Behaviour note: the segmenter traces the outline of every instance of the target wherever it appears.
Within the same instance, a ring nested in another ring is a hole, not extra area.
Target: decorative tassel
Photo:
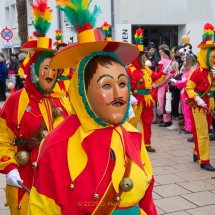
[[[136,44],[137,45],[139,45],[143,43],[143,29],[139,28],[136,30],[136,32],[134,36]]]
[[[34,16],[34,19],[32,23],[33,23],[34,27],[37,30],[32,34],[36,37],[44,37],[46,34],[51,25],[52,15],[52,11],[48,5],[48,0],[36,0],[37,5],[36,5],[32,3],[29,5],[31,5],[33,9],[32,12]]]
[[[91,2],[91,0],[56,0],[57,8],[63,11],[64,11],[65,14],[70,24],[75,28],[78,33],[80,33],[83,31],[91,29],[96,26],[95,25],[97,16],[101,13],[101,8],[95,5],[92,14],[89,10],[89,5]]]

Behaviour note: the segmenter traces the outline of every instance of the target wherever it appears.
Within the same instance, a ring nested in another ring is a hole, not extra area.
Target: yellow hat
[[[131,44],[122,42],[114,41],[103,40],[102,32],[96,29],[93,29],[96,21],[96,16],[101,12],[99,7],[95,5],[94,10],[91,14],[88,8],[91,0],[78,0],[76,3],[72,0],[56,0],[59,9],[64,11],[69,20],[71,25],[76,29],[77,33],[77,41],[79,42],[66,46],[61,52],[57,53],[50,63],[50,68],[68,68],[75,67],[81,59],[95,52],[114,52],[121,59],[124,64],[130,63],[139,53],[137,47]]]
[[[34,5],[32,2],[31,5],[33,9],[32,12],[34,16],[33,24],[35,29],[35,31],[33,33],[34,36],[38,38],[37,40],[30,40],[21,47],[21,50],[26,52],[30,52],[47,51],[53,52],[56,50],[52,49],[52,39],[44,36],[46,35],[46,34],[51,25],[52,13],[52,11],[49,6],[48,8],[47,1],[41,0],[37,0],[37,5]]]
[[[203,49],[207,48],[211,48],[215,47],[214,40],[214,26],[212,24],[208,23],[207,22],[204,26],[204,30],[202,36],[203,37],[202,41],[198,46],[198,48]]]

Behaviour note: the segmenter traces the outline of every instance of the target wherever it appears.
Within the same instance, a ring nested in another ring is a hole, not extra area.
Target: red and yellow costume
[[[38,144],[30,153],[30,160],[26,165],[18,163],[16,153],[22,151],[23,146],[28,144],[28,141],[38,129],[44,121],[47,132],[50,132],[62,122],[71,112],[71,107],[67,98],[63,96],[63,94],[58,86],[46,93],[41,91],[40,80],[40,73],[38,62],[42,62],[46,56],[50,58],[53,56],[53,50],[49,46],[51,39],[44,37],[38,37],[39,41],[32,41],[23,45],[22,50],[27,51],[31,49],[35,51],[34,55],[29,60],[25,67],[25,73],[27,76],[25,80],[25,87],[10,96],[6,102],[0,113],[0,173],[7,174],[12,170],[17,169],[25,186],[30,189],[32,185],[34,173],[34,169],[32,168],[32,164],[37,158],[39,146]],[[29,195],[23,188],[7,185],[6,192],[7,205],[9,206],[11,215],[26,215],[29,201]],[[60,107],[63,113],[54,119],[53,114],[53,110]],[[36,83],[32,80],[37,76]],[[51,89],[55,86],[55,81],[53,85]],[[44,55],[44,58],[40,57]]]
[[[108,214],[130,214],[157,215],[157,213],[152,199],[153,179],[151,164],[139,132],[125,120],[128,118],[123,113],[123,121],[114,125],[105,123],[102,118],[99,118],[91,107],[85,84],[85,70],[90,60],[98,56],[111,56],[120,63],[128,64],[132,60],[126,53],[132,53],[131,56],[137,56],[139,50],[130,44],[113,41],[106,41],[102,40],[102,33],[98,30],[94,30],[87,23],[87,31],[80,31],[78,35],[78,44],[75,46],[68,47],[63,51],[56,54],[50,64],[52,68],[63,67],[64,65],[76,68],[70,87],[70,98],[73,110],[73,115],[69,116],[62,124],[45,139],[38,158],[33,187],[30,194],[29,215],[54,215],[59,214],[70,215],[95,214],[95,211],[99,206],[108,208],[109,204],[114,206],[113,210]],[[119,193],[119,184],[122,179],[125,172],[128,156],[131,160],[131,169],[129,177],[133,180],[134,186],[130,191],[121,193],[121,201],[116,204],[114,198],[109,201],[107,205],[102,205],[103,199],[109,187],[113,186],[114,192]],[[64,57],[71,53],[71,60]],[[56,153],[60,154],[60,159],[56,159]],[[58,2],[62,7],[62,0]],[[48,171],[50,174],[41,174]],[[82,6],[86,7],[86,2]],[[59,134],[62,134],[63,140]],[[99,11],[99,8],[95,7]]]
[[[137,128],[137,126],[140,119],[140,125],[142,132],[142,137],[144,141],[146,147],[150,147],[151,145],[151,126],[153,118],[154,113],[153,112],[153,108],[154,100],[151,94],[152,86],[153,83],[158,83],[164,80],[166,75],[164,74],[162,70],[158,73],[153,72],[150,68],[144,65],[145,66],[142,65],[143,57],[144,53],[143,52],[139,54],[139,56],[133,61],[131,62],[133,63],[126,68],[128,76],[130,77],[131,90],[135,98],[138,100],[138,104],[133,106],[135,117],[130,119],[129,121],[133,126]],[[141,51],[143,51],[143,46],[142,48],[140,44],[138,47],[140,47]],[[135,94],[135,88],[137,91],[137,94]],[[137,90],[137,85],[140,85]],[[142,80],[142,83],[140,84],[140,80]],[[137,35],[138,30],[138,28],[136,33]]]
[[[187,94],[188,100],[191,104],[194,102],[195,98],[199,96],[203,100],[207,106],[206,108],[199,106],[196,104],[191,106],[191,115],[192,131],[195,145],[194,150],[194,154],[197,155],[200,164],[210,164],[210,145],[208,133],[212,122],[212,116],[210,112],[214,110],[214,97],[213,97],[215,89],[215,77],[213,73],[212,75],[211,69],[215,63],[214,61],[211,66],[211,60],[215,54],[214,55],[215,45],[213,41],[214,28],[211,24],[211,30],[206,29],[207,25],[206,23],[205,28],[206,33],[203,33],[203,37],[203,41],[198,47],[201,49],[198,54],[199,67],[198,67],[193,71],[191,72],[187,83],[185,89]],[[204,35],[206,35],[206,38],[204,38]],[[211,53],[213,55],[211,58]]]
[[[140,79],[143,79],[143,81],[139,88],[138,93],[139,94],[133,94],[136,99],[138,100],[138,104],[133,106],[135,117],[129,120],[129,121],[136,129],[139,121],[140,119],[140,125],[142,132],[144,142],[146,147],[147,147],[151,146],[151,125],[153,118],[154,113],[153,112],[153,108],[154,100],[151,94],[152,86],[153,83],[158,83],[164,80],[166,75],[161,71],[158,73],[153,72],[150,68],[146,66],[142,67],[139,62],[139,55],[132,63],[131,65],[126,68],[128,74],[130,78],[131,90],[134,91]]]

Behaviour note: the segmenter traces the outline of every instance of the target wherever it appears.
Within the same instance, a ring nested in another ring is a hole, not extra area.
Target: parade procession
[[[183,215],[190,214],[215,215],[215,147],[213,143],[215,139],[215,57],[214,26],[211,21],[203,23],[197,32],[202,32],[198,35],[192,33],[192,29],[185,33],[177,34],[177,41],[174,26],[165,37],[162,28],[157,26],[159,40],[155,40],[155,28],[145,25],[133,25],[131,29],[125,30],[129,25],[124,19],[124,25],[114,25],[114,16],[111,17],[111,24],[104,19],[106,12],[99,4],[103,2],[93,0],[25,0],[31,24],[31,33],[23,41],[18,51],[11,51],[9,47],[0,52],[0,202],[4,201],[0,207],[0,215],[158,215],[162,214]],[[6,38],[15,33],[7,27],[1,30],[1,35],[9,46],[10,39]],[[63,30],[60,20],[64,17],[69,28]],[[16,7],[18,12],[20,5],[24,0],[16,0]],[[59,20],[58,28],[53,27],[54,20]],[[123,33],[119,37],[120,26]],[[114,4],[111,0],[111,11]],[[98,27],[98,22],[103,24]],[[9,54],[8,59],[4,56]]]

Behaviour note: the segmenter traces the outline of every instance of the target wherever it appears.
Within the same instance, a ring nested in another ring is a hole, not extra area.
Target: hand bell
[[[53,113],[55,116],[56,117],[62,116],[63,111],[62,108],[58,107],[54,109]]]
[[[17,152],[15,156],[15,160],[21,165],[25,165],[29,162],[30,158],[30,154],[26,151],[22,150],[18,152]]]

